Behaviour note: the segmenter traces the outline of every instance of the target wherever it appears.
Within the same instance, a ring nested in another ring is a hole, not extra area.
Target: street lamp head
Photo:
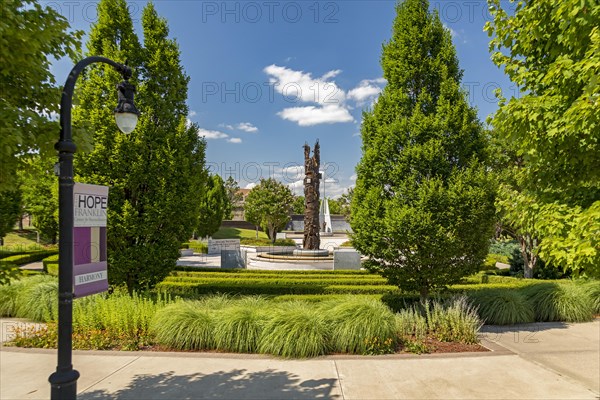
[[[134,130],[138,120],[139,112],[135,106],[134,99],[135,87],[126,80],[125,80],[117,85],[118,95],[118,104],[114,112],[117,125],[122,132],[126,134],[130,133]]]

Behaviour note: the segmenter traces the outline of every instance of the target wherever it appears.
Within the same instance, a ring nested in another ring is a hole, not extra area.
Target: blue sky
[[[244,187],[250,187],[262,177],[275,177],[288,184],[300,195],[303,159],[302,145],[307,142],[312,146],[316,139],[320,139],[322,167],[326,172],[327,196],[337,196],[354,183],[355,167],[361,156],[360,124],[362,111],[370,106],[385,83],[379,62],[382,44],[390,38],[396,2],[391,0],[323,1],[163,1],[154,2],[159,14],[168,20],[171,37],[176,38],[180,46],[182,63],[191,80],[189,90],[190,120],[198,124],[207,140],[207,162],[212,170],[226,178],[231,174]],[[492,64],[488,50],[489,39],[482,27],[490,18],[485,1],[442,1],[431,1],[431,8],[439,11],[442,21],[451,31],[461,67],[464,71],[463,85],[469,92],[469,103],[477,108],[482,121],[498,107],[493,91],[500,87],[507,96],[515,95],[515,89],[502,72]],[[52,1],[42,3],[55,8],[68,18],[73,27],[87,31],[96,18],[95,2]],[[130,9],[140,37],[139,21],[145,2],[130,2]],[[69,63],[59,62],[53,67],[58,82],[63,83],[70,68]]]

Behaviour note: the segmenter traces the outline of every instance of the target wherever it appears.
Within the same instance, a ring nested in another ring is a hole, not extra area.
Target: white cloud
[[[333,78],[340,74],[343,71],[339,69],[335,70],[333,70],[326,73],[320,78],[321,80],[325,81],[329,79]]]
[[[304,165],[294,165],[292,166],[288,166],[281,169],[280,173],[276,174],[280,176],[284,182],[294,182],[299,180],[302,181],[304,177]]]
[[[237,144],[242,143],[242,139],[240,138],[230,138],[226,140],[231,143],[235,143]]]
[[[299,179],[301,180],[298,180],[288,184],[288,186],[292,191],[295,195],[303,195],[304,182],[303,179]]]
[[[219,124],[218,127],[230,130],[239,130],[252,133],[257,132],[258,132],[258,128],[256,127],[252,124],[248,122],[244,122],[234,125],[222,123]]]
[[[224,139],[229,137],[230,136],[220,131],[203,129],[204,128],[199,128],[198,131],[198,136],[202,136],[208,140],[215,139]]]
[[[197,115],[197,113],[196,112],[192,110],[193,111],[189,111],[188,115],[189,117],[193,117]]]
[[[369,100],[373,100],[379,95],[382,90],[381,84],[382,86],[387,81],[382,78],[371,80],[364,80],[359,83],[359,85],[348,92],[348,98],[356,101],[358,105],[363,105]]]
[[[240,123],[235,127],[239,130],[252,133],[257,132],[258,132],[258,128],[252,125],[251,123],[247,122],[243,122],[241,123]]]
[[[281,118],[295,122],[302,126],[310,126],[328,123],[352,122],[354,119],[346,107],[335,105],[329,105],[322,107],[318,107],[312,106],[287,108],[277,113]]]
[[[355,182],[357,178],[357,174],[352,174],[354,175],[351,175],[349,179],[350,179],[350,180]]]
[[[257,184],[258,183],[252,182],[250,183],[249,183],[243,188],[247,189],[251,189],[254,188]]]
[[[339,74],[340,70],[329,71],[320,78],[313,78],[311,74],[275,65],[269,65],[263,71],[270,76],[270,81],[276,91],[284,96],[289,101],[298,101],[312,103],[317,103],[322,105],[329,104],[342,104],[345,99],[345,92],[337,86],[335,82],[328,80]]]
[[[354,108],[347,102],[351,100],[361,106],[368,101],[374,101],[381,91],[385,80],[381,78],[361,81],[358,86],[347,93],[337,85],[333,79],[339,75],[342,71],[338,69],[329,71],[316,79],[310,73],[272,64],[264,68],[264,72],[269,76],[269,80],[275,91],[281,94],[287,102],[308,103],[313,105],[301,105],[284,109],[276,114],[282,118],[294,122],[301,126],[311,126],[321,124],[343,123],[355,121],[349,111]]]

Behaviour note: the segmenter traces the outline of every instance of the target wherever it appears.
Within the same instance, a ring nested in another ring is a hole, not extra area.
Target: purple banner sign
[[[74,213],[73,246],[74,271],[73,282],[75,298],[102,292],[108,290],[107,267],[106,215],[108,200],[108,187],[76,183],[74,187]]]
[[[107,261],[97,262],[86,264],[74,265],[74,296],[77,298],[103,292],[108,290],[107,269]]]

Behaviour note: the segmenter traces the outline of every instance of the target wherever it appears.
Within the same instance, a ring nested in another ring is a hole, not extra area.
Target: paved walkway
[[[600,319],[582,324],[560,324],[546,323],[525,325],[518,327],[486,327],[482,336],[483,342],[493,352],[434,355],[398,355],[367,357],[335,356],[304,360],[284,360],[264,356],[203,353],[118,352],[74,351],[73,365],[81,374],[78,384],[79,399],[387,399],[598,399],[600,394],[599,372],[600,344]],[[55,370],[57,350],[2,348],[0,352],[0,399],[48,399],[50,388],[46,378]],[[3,339],[18,322],[3,320]]]

